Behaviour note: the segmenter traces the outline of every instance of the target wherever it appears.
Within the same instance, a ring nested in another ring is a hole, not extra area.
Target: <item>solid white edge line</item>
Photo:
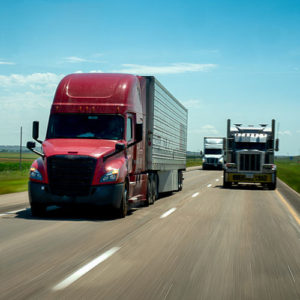
[[[199,192],[197,192],[193,194],[192,197],[195,197],[199,195]]]
[[[210,184],[206,186],[208,187],[208,188],[212,186],[212,184]]]
[[[0,214],[0,217],[5,216],[10,214],[14,214],[18,212],[26,210],[26,208],[24,208],[22,209],[16,210],[3,213]]]
[[[67,287],[80,278],[88,272],[107,259],[120,249],[120,247],[114,247],[109,250],[105,252],[75,272],[71,275],[55,286],[53,288],[54,292],[55,291],[61,290]]]
[[[160,218],[164,218],[168,216],[173,213],[176,209],[177,208],[172,208],[170,209],[166,212],[160,216]]]

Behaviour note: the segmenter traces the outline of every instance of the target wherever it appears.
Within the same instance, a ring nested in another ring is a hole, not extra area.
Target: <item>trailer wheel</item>
[[[127,184],[125,183],[121,202],[120,207],[121,208],[117,209],[117,216],[120,218],[125,218],[128,212],[128,193]]]
[[[181,191],[183,188],[183,176],[182,171],[178,171],[178,191]]]
[[[45,215],[46,211],[46,206],[41,204],[35,203],[31,203],[31,212],[32,216],[37,217],[41,217]]]
[[[153,184],[153,180],[154,181],[151,174],[148,175],[147,188],[147,194],[145,204],[145,206],[148,206],[153,204],[155,200],[155,189],[154,191],[155,184]]]

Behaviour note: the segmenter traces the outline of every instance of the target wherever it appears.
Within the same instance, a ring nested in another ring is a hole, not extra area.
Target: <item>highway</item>
[[[286,199],[286,194],[279,189],[272,191],[249,185],[231,189],[222,189],[222,171],[211,171],[193,170],[184,174],[184,184],[181,192],[166,195],[151,206],[135,209],[124,219],[115,219],[112,215],[94,210],[70,210],[51,207],[44,218],[35,218],[31,217],[27,193],[0,196],[0,299],[300,299],[300,226],[299,215]],[[295,192],[292,197],[300,197]]]

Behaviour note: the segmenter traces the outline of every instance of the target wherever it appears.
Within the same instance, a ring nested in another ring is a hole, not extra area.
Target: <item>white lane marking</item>
[[[199,195],[199,192],[197,192],[192,195],[193,198]]]
[[[16,210],[7,212],[0,214],[0,217],[5,216],[10,214],[14,214],[18,212],[26,210],[26,208],[24,208],[22,209]]]
[[[177,208],[172,208],[170,209],[166,212],[160,216],[160,218],[164,218],[168,216],[173,213],[176,209]]]
[[[216,182],[220,181],[218,180],[220,179],[216,179]]]
[[[206,186],[208,187],[208,188],[212,186],[212,184],[210,184]]]
[[[288,264],[288,268],[294,282],[295,282],[295,279],[291,270]]]
[[[225,177],[223,176],[222,174],[221,178]]]
[[[69,276],[61,282],[52,288],[55,291],[61,290],[67,287],[77,280],[88,272],[107,259],[120,249],[120,247],[114,247],[99,256]]]

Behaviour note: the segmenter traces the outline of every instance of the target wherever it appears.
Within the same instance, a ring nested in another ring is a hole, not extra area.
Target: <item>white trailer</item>
[[[181,172],[186,169],[187,132],[188,111],[155,77],[147,76],[147,94],[146,109],[147,113],[146,128],[147,137],[146,146],[146,168],[158,181],[158,185],[157,193],[181,190],[183,177]]]

